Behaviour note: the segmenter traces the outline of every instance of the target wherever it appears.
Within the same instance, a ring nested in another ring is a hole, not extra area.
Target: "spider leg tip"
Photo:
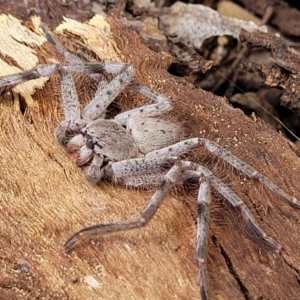
[[[300,203],[297,198],[293,197],[292,196],[291,201],[292,201],[291,206],[297,209],[300,209]]]
[[[71,246],[66,243],[64,243],[61,248],[61,251],[66,254],[68,254],[73,248],[73,246]]]
[[[62,246],[61,251],[62,249],[62,252],[66,253],[66,254],[70,252],[79,242],[79,240],[77,236],[71,236]]]
[[[283,248],[281,245],[273,241],[271,243],[269,240],[270,244],[269,244],[276,254],[280,254]]]
[[[280,254],[283,248],[279,243],[278,246],[277,244],[278,250],[275,252],[278,254]]]

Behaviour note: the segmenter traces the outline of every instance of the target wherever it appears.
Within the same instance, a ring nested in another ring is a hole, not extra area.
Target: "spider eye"
[[[90,149],[94,149],[95,143],[90,136],[89,138],[88,136],[86,143],[86,147]]]

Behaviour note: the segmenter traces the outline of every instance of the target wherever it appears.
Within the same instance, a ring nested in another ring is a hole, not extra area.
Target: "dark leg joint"
[[[139,218],[137,222],[137,227],[140,228],[145,226],[145,224],[146,226],[148,222],[145,218],[141,217],[143,218]]]

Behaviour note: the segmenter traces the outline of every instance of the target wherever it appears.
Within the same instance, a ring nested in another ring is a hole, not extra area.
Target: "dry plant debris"
[[[258,1],[246,0],[240,0],[239,2],[249,11],[255,14],[260,16],[264,16],[264,15],[268,9],[271,9],[272,13],[270,17],[269,23],[275,26],[283,33],[289,35],[298,37],[300,33],[299,24],[299,19],[300,15],[299,8],[299,3],[295,2],[293,3],[288,1],[280,0],[275,1],[271,0],[262,0]]]
[[[286,106],[299,115],[300,113],[300,105],[299,96],[300,92],[299,88],[300,84],[299,74],[300,64],[299,65],[300,58],[300,54],[296,51],[286,45],[283,39],[274,35],[256,32],[252,34],[246,31],[242,31],[240,37],[241,41],[251,47],[263,48],[267,49],[271,52],[273,60],[273,64],[266,64],[258,65],[249,61],[245,61],[244,65],[248,70],[255,71],[259,71],[267,86],[281,87],[284,91],[280,99],[282,105]]]
[[[176,2],[169,8],[165,8],[159,15],[160,29],[164,30],[170,36],[176,36],[176,41],[181,42],[187,46],[191,46],[197,49],[200,49],[204,41],[209,38],[215,36],[231,35],[232,36],[238,38],[242,28],[250,32],[258,29],[266,32],[266,26],[258,26],[252,22],[221,16],[219,13],[212,9],[203,5],[187,4],[180,2]]]
[[[1,183],[1,222],[0,250],[2,271],[0,278],[1,295],[7,299],[30,299],[34,298],[67,299],[130,299],[165,299],[171,296],[176,299],[198,299],[197,268],[194,261],[195,211],[195,199],[192,191],[179,191],[167,199],[157,215],[147,228],[128,233],[108,236],[77,249],[69,255],[64,255],[60,250],[60,245],[74,229],[93,224],[132,218],[138,215],[150,197],[151,191],[135,191],[104,183],[92,187],[84,179],[80,170],[74,166],[66,154],[55,142],[52,131],[62,118],[60,95],[56,76],[52,76],[45,86],[33,95],[33,105],[18,94],[2,91],[0,104],[1,118],[1,146],[0,159],[2,168]],[[71,50],[86,51],[93,57],[102,44],[108,52],[106,61],[111,57],[134,65],[138,69],[137,81],[166,95],[173,101],[175,108],[173,118],[184,123],[188,135],[204,137],[215,141],[263,173],[296,198],[299,194],[299,160],[285,139],[258,120],[254,121],[244,116],[242,112],[229,106],[225,99],[199,89],[194,89],[192,85],[178,80],[167,72],[172,60],[167,54],[153,52],[144,46],[138,36],[113,17],[96,17],[87,25],[67,19],[60,37]],[[209,167],[234,189],[255,215],[263,229],[283,246],[283,251],[279,256],[250,238],[246,228],[240,229],[240,220],[232,217],[238,215],[215,194],[210,229],[208,266],[212,299],[251,299],[256,298],[299,299],[299,212],[282,203],[253,180],[248,180],[203,150],[193,153],[193,160],[203,163]],[[40,63],[59,60],[59,56],[47,43],[39,47],[28,45],[39,59]],[[121,110],[144,104],[144,99],[126,91],[116,100]],[[79,77],[77,81],[81,102],[85,103],[91,92],[85,78]],[[83,34],[90,31],[92,27],[105,34],[82,38]],[[10,65],[19,65],[9,55],[1,53],[1,57]]]

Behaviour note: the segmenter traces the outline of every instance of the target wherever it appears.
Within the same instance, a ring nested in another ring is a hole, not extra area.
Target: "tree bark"
[[[83,226],[137,218],[154,191],[137,191],[103,182],[98,185],[90,185],[83,177],[82,170],[76,167],[63,149],[56,143],[53,132],[55,128],[63,119],[62,105],[57,74],[53,74],[43,86],[40,82],[36,92],[25,90],[7,89],[1,94],[0,111],[1,210],[0,261],[2,269],[0,276],[1,299],[170,299],[199,299],[198,275],[195,260],[195,223],[197,186],[187,192],[180,189],[166,199],[156,215],[147,227],[130,232],[108,235],[77,247],[70,254],[65,254],[59,249],[68,236]],[[61,40],[72,50],[83,49],[103,60],[121,60],[134,66],[139,70],[135,80],[169,97],[174,104],[174,112],[168,117],[185,125],[187,136],[201,136],[217,142],[268,177],[291,195],[299,198],[299,159],[294,153],[290,143],[259,120],[251,120],[240,111],[229,106],[226,100],[192,86],[169,75],[167,71],[171,58],[165,53],[154,53],[143,45],[138,35],[115,18],[96,16],[87,25],[68,19],[57,31]],[[252,238],[241,217],[215,191],[211,214],[208,261],[209,285],[212,299],[296,299],[300,298],[299,281],[299,212],[282,202],[257,182],[246,178],[202,148],[187,158],[197,162],[205,164],[244,200],[265,232],[283,246],[283,251],[278,255]],[[0,48],[1,56],[9,66],[19,66],[22,70],[33,67],[24,66],[17,59],[33,62],[25,50],[37,57],[37,64],[61,60],[57,52],[38,35],[33,32],[25,33],[15,18],[1,22],[10,25],[5,42],[9,51],[3,53],[4,39]],[[141,96],[127,90],[116,99],[122,111],[147,102]],[[86,103],[91,95],[87,79],[77,75],[78,91],[82,104]],[[29,35],[40,41],[29,43]],[[8,66],[2,66],[1,75],[8,70]],[[16,32],[25,35],[24,39],[16,36]],[[34,89],[36,83],[30,83],[30,88]]]

